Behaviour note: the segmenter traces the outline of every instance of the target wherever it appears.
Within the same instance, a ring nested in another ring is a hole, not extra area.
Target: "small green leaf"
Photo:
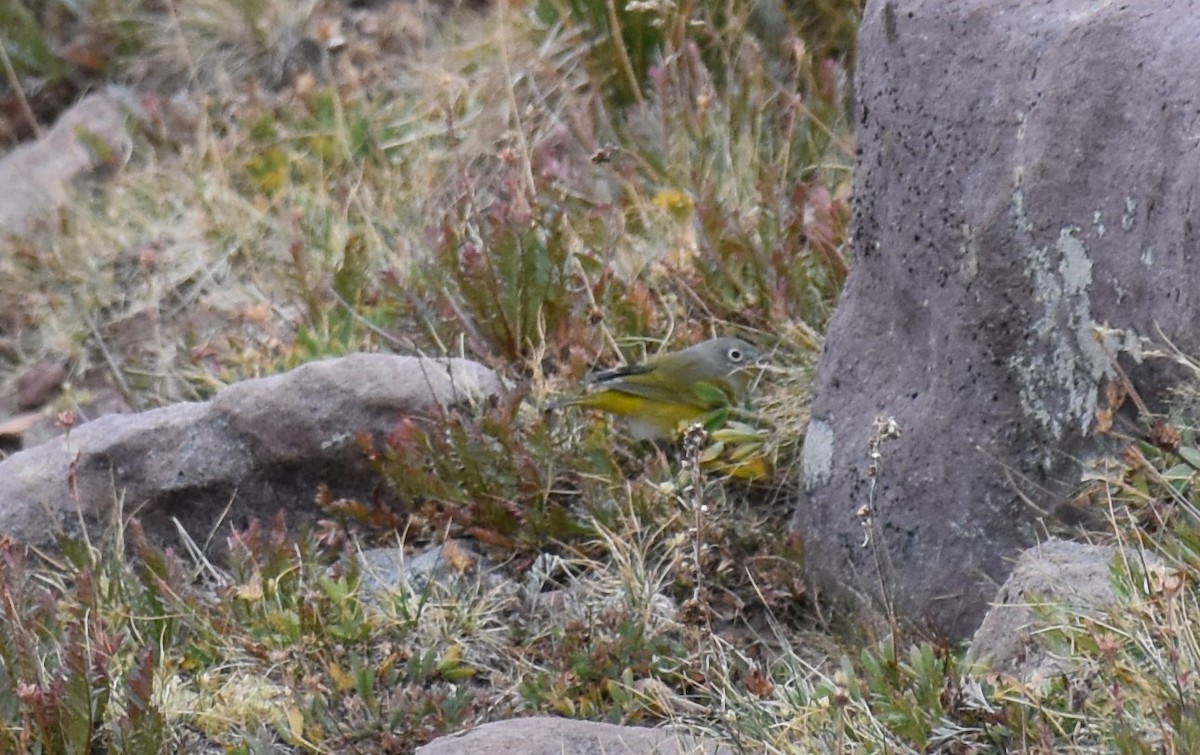
[[[1181,457],[1195,468],[1200,468],[1200,449],[1188,446],[1179,447],[1178,454]]]
[[[692,388],[693,392],[705,405],[713,407],[721,407],[730,405],[730,399],[728,393],[717,385],[713,383],[705,382],[698,382],[693,384]]]

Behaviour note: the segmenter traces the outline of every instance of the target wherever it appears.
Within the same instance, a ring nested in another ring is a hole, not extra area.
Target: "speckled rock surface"
[[[1200,141],[1195,138],[1200,101],[1200,71],[1200,20],[1191,3],[1079,3],[1066,0],[893,0],[866,4],[856,76],[860,154],[855,190],[856,263],[830,328],[814,387],[813,420],[803,451],[803,486],[795,521],[805,540],[808,572],[828,592],[878,598],[880,571],[899,612],[959,639],[970,635],[1021,549],[1033,543],[1037,513],[1020,496],[1053,510],[1079,482],[1079,463],[1097,450],[1096,422],[1115,353],[1151,405],[1172,379],[1163,361],[1142,361],[1138,338],[1155,338],[1159,328],[1184,349],[1197,347],[1196,306],[1200,298],[1200,257],[1193,204],[1200,175]],[[873,471],[867,443],[880,415],[894,418],[902,435],[879,445]],[[1095,324],[1120,330],[1098,342]]]

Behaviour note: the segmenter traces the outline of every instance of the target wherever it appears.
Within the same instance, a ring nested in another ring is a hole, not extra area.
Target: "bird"
[[[676,437],[682,427],[698,422],[704,424],[744,398],[753,377],[752,367],[762,360],[762,352],[749,341],[735,337],[718,337],[701,342],[684,349],[651,358],[642,363],[631,364],[599,372],[586,381],[591,391],[578,397],[561,399],[552,403],[551,408],[574,406],[600,410],[623,418],[634,440],[667,440]]]

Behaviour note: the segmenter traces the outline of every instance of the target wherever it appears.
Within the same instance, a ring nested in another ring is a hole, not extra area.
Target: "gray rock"
[[[318,483],[326,483],[337,496],[366,498],[378,483],[354,437],[362,431],[379,437],[393,430],[399,416],[429,416],[436,407],[482,400],[498,392],[497,376],[484,366],[463,359],[440,360],[366,353],[310,363],[284,374],[230,385],[209,402],[180,404],[138,414],[108,415],[80,426],[63,436],[0,461],[0,531],[28,544],[49,545],[59,530],[78,535],[81,524],[108,523],[119,500],[124,515],[138,515],[152,540],[174,541],[176,518],[199,543],[220,523],[242,524],[249,516],[268,517],[283,509],[307,520],[317,512],[312,503]]]
[[[803,490],[794,523],[805,540],[808,573],[825,591],[878,601],[881,581],[900,615],[931,624],[954,639],[970,636],[1021,550],[1036,541],[1038,515],[1022,496],[1051,511],[1080,483],[1080,463],[1104,449],[1094,434],[1104,381],[1114,375],[1109,355],[1119,355],[1139,392],[1154,407],[1176,377],[1161,361],[1142,361],[1141,340],[1162,333],[1188,352],[1200,345],[1195,322],[1200,293],[1193,201],[1200,165],[1193,115],[1200,98],[1200,78],[1180,74],[1200,66],[1200,17],[1189,3],[1097,3],[961,0],[886,0],[865,5],[856,75],[860,153],[855,190],[856,263],[830,327],[813,388],[812,425],[803,448]],[[878,416],[893,417],[903,434],[878,446],[879,459],[869,459],[868,443]],[[1115,328],[1099,341],[1095,325]]]
[[[126,163],[132,152],[133,144],[126,127],[126,117],[133,99],[124,90],[112,90],[88,95],[62,115],[54,126],[38,140],[21,145],[0,160],[0,234],[21,234],[35,217],[51,212],[66,201],[70,187],[76,179],[102,168],[117,169]]]
[[[575,755],[732,755],[732,750],[717,743],[668,729],[635,727],[549,717],[529,717],[489,723],[467,731],[439,738],[416,750],[417,755],[561,755],[566,752]]]
[[[402,547],[385,547],[362,550],[358,555],[362,570],[362,584],[365,595],[374,597],[384,592],[403,590],[413,593],[423,593],[435,585],[439,593],[460,594],[464,591],[480,588],[492,589],[509,580],[500,573],[497,566],[476,550],[470,540],[452,539],[415,555],[407,555]],[[516,592],[515,583],[512,592]]]
[[[1012,573],[1002,587],[968,648],[967,662],[985,664],[992,671],[1012,675],[1026,682],[1069,672],[1038,638],[1039,619],[1034,609],[1039,606],[1051,606],[1070,615],[1098,618],[1101,613],[1115,604],[1116,596],[1112,581],[1114,564],[1118,570],[1127,570],[1127,565],[1117,559],[1130,558],[1137,569],[1164,569],[1161,559],[1150,553],[1121,552],[1118,548],[1053,539],[1022,552]]]

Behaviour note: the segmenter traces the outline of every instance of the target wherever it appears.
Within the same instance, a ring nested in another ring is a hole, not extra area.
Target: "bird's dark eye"
[[[733,347],[727,353],[727,358],[732,362],[741,362],[744,357],[743,353],[738,347]]]

